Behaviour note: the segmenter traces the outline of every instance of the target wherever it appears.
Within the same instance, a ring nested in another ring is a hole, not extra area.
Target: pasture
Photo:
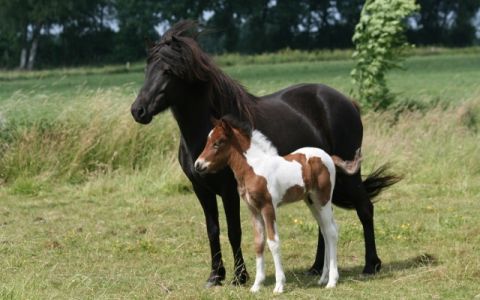
[[[40,71],[28,74],[0,72],[0,286],[0,299],[57,298],[103,298],[240,299],[271,297],[274,284],[274,270],[270,253],[266,253],[267,284],[257,296],[249,293],[248,288],[253,281],[255,262],[249,213],[242,202],[243,249],[251,279],[246,288],[228,285],[233,273],[233,264],[222,206],[219,201],[222,246],[227,274],[225,286],[206,290],[202,288],[210,267],[208,244],[202,211],[176,161],[178,130],[169,112],[157,117],[150,126],[140,126],[133,121],[128,109],[143,80],[142,64],[134,64],[128,71],[122,66]],[[405,63],[407,70],[392,72],[388,82],[402,104],[384,113],[364,112],[364,173],[385,162],[392,162],[392,170],[405,177],[402,181],[381,195],[375,211],[377,248],[383,263],[383,270],[376,276],[365,277],[361,275],[364,251],[361,225],[354,211],[334,210],[340,229],[338,252],[340,279],[336,289],[328,290],[316,286],[317,278],[302,275],[314,260],[317,225],[304,205],[294,204],[279,209],[279,228],[284,266],[287,278],[286,292],[277,298],[319,299],[327,298],[350,299],[392,298],[411,299],[471,299],[480,297],[480,54],[447,52],[439,55],[411,57]],[[275,64],[228,63],[223,69],[255,94],[265,94],[298,82],[321,82],[349,94],[352,88],[349,72],[353,65],[350,60],[292,61]]]

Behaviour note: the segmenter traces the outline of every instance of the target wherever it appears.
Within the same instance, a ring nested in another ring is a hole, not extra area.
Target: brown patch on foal
[[[315,179],[312,183],[314,187],[310,190],[316,190],[319,194],[319,199],[322,206],[326,205],[330,199],[331,189],[332,188],[330,180],[330,173],[327,168],[319,157],[312,157],[308,160],[311,170],[311,176]]]
[[[299,200],[304,198],[305,194],[306,191],[304,187],[298,185],[294,185],[286,190],[286,192],[282,199],[282,200],[279,204],[279,206],[285,204],[295,202]]]
[[[312,174],[310,165],[307,163],[307,159],[304,153],[295,153],[293,154],[289,154],[285,156],[284,157],[285,160],[290,161],[295,161],[301,164],[302,168],[302,175],[305,187],[305,190],[310,190],[312,186]]]

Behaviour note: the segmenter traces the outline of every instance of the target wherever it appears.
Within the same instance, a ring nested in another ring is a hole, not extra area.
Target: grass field
[[[178,142],[178,130],[169,113],[162,114],[149,126],[136,125],[129,113],[129,107],[143,79],[140,64],[127,72],[122,67],[86,68],[20,73],[0,72],[0,270],[0,299],[91,298],[252,299],[270,297],[274,284],[273,262],[267,252],[267,282],[259,295],[251,295],[246,287],[224,286],[207,290],[203,289],[210,263],[208,244],[202,211],[177,165],[175,148]],[[365,131],[364,150],[364,173],[385,162],[392,162],[392,169],[404,176],[404,180],[381,195],[381,201],[376,204],[376,231],[378,251],[384,265],[382,272],[374,277],[361,277],[364,251],[361,226],[354,211],[335,209],[340,230],[339,254],[340,282],[335,290],[326,290],[316,285],[317,278],[304,276],[302,272],[312,264],[316,243],[316,224],[302,203],[279,209],[279,226],[283,257],[287,278],[286,293],[276,298],[314,299],[323,298],[354,299],[480,299],[480,161],[480,54],[448,52],[440,55],[411,57],[406,63],[407,71],[395,71],[388,80],[400,101],[430,104],[421,110],[364,114]],[[319,61],[292,61],[276,64],[234,64],[223,68],[256,94],[265,94],[297,82],[323,82],[348,94],[352,87],[348,74],[353,64],[347,60]],[[243,247],[250,275],[254,276],[254,256],[249,216],[242,203]],[[228,280],[232,275],[233,265],[224,216],[220,212],[222,245]]]

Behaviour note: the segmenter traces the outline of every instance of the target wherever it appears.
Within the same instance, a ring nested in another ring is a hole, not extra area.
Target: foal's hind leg
[[[336,225],[333,218],[333,212],[331,202],[329,202],[324,206],[321,205],[315,194],[311,194],[310,196],[313,201],[308,201],[307,203],[321,230],[322,234],[325,239],[325,250],[323,270],[318,284],[327,284],[326,288],[331,288],[335,287],[339,277],[337,262],[337,251],[338,233]]]
[[[272,204],[268,204],[263,207],[261,211],[265,224],[267,236],[267,243],[272,254],[274,262],[275,268],[276,285],[273,291],[275,293],[282,293],[284,289],[284,285],[286,280],[281,261],[280,246],[280,242],[277,229],[276,222],[275,210]]]

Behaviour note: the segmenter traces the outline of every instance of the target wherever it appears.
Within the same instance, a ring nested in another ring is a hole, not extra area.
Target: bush
[[[418,7],[413,0],[367,0],[362,10],[360,20],[355,29],[355,33],[353,37],[353,41],[355,45],[355,50],[352,56],[356,61],[356,65],[351,73],[354,83],[357,87],[357,96],[366,108],[375,110],[384,109],[390,105],[394,99],[386,84],[385,75],[388,70],[398,67],[401,52],[408,46],[404,33],[405,29],[405,18],[417,9]]]

